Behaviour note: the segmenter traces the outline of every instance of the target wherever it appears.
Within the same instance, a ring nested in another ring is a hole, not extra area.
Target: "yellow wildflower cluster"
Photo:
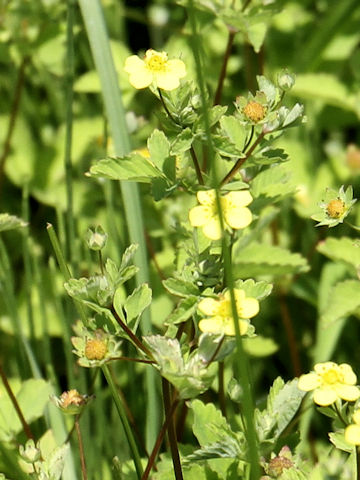
[[[200,192],[196,194],[200,205],[192,208],[189,213],[189,219],[192,226],[202,228],[204,235],[212,240],[217,240],[221,238],[221,228],[218,210],[216,202],[216,193],[214,189]],[[242,229],[248,226],[252,220],[252,216],[251,211],[246,207],[254,200],[248,190],[244,191],[236,191],[230,192],[225,195],[220,197],[220,201],[224,223],[224,227],[228,229]]]
[[[314,401],[317,405],[324,406],[328,406],[340,399],[347,401],[356,401],[360,396],[360,391],[356,384],[357,378],[350,365],[345,363],[338,365],[333,362],[318,363],[314,367],[314,372],[306,374],[300,376],[298,384],[298,389],[305,391],[314,391],[313,396]]]
[[[178,59],[168,60],[167,52],[158,52],[152,49],[146,51],[144,59],[139,58],[136,54],[131,56],[126,59],[124,70],[129,74],[129,80],[132,86],[137,89],[144,89],[152,84],[158,88],[170,91],[178,87],[180,83],[180,79],[186,75],[186,70],[184,62]]]
[[[235,331],[234,320],[232,314],[230,291],[228,290],[216,298],[207,297],[200,301],[198,305],[198,310],[207,317],[199,321],[199,328],[203,333],[220,334],[235,336]],[[257,299],[250,297],[246,297],[244,290],[238,289],[234,289],[234,293],[237,311],[239,319],[239,326],[240,334],[244,335],[248,332],[249,324],[246,320],[255,316],[259,311],[259,303]]]

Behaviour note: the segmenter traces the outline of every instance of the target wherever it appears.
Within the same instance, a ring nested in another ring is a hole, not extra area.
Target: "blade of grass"
[[[225,274],[226,284],[230,293],[232,313],[235,328],[237,349],[236,362],[243,388],[243,410],[246,421],[246,436],[248,444],[247,454],[249,463],[251,468],[250,475],[250,480],[257,480],[260,478],[259,457],[258,445],[254,419],[254,403],[251,388],[251,380],[249,362],[243,346],[239,325],[239,321],[234,292],[234,281],[232,273],[231,256],[224,233],[224,222],[222,212],[218,187],[219,185],[218,176],[214,160],[214,150],[213,146],[210,126],[209,115],[206,105],[206,89],[204,75],[202,66],[201,47],[201,42],[199,37],[193,0],[189,0],[188,5],[188,14],[189,22],[192,34],[192,45],[196,68],[197,77],[203,110],[204,126],[207,139],[208,152],[213,182],[216,186],[216,197],[221,227],[223,234],[222,251],[224,259]]]
[[[99,74],[104,102],[116,154],[121,156],[130,152],[131,148],[120,91],[118,85],[118,81],[111,52],[103,14],[100,2],[96,0],[78,0],[87,32],[96,68]],[[149,281],[148,263],[140,198],[137,185],[127,182],[121,182],[121,189],[130,242],[140,244],[135,258],[135,262],[139,268],[139,272],[136,278],[138,285]],[[147,397],[145,403],[147,407],[146,418],[146,449],[151,450],[156,439],[160,418],[161,405],[158,397],[156,385],[156,372],[148,367],[146,371],[146,387]],[[151,322],[150,309],[144,312],[141,327],[143,333],[149,333],[151,329]]]

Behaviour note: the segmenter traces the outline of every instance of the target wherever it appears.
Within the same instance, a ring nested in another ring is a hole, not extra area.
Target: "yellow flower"
[[[167,52],[158,52],[152,49],[147,50],[143,60],[136,55],[129,56],[126,60],[124,70],[130,75],[129,80],[132,86],[138,89],[146,88],[153,83],[157,87],[166,90],[173,90],[179,86],[179,79],[186,75],[186,70],[184,62],[178,59],[168,60]]]
[[[345,440],[349,443],[353,445],[360,445],[360,409],[356,409],[353,415],[353,419],[354,423],[347,426],[344,433],[345,437]]]
[[[205,236],[213,240],[217,240],[221,238],[221,232],[220,221],[216,201],[216,192],[214,190],[200,191],[196,194],[200,205],[192,208],[189,213],[189,219],[192,226],[197,227],[201,227]],[[225,227],[229,229],[241,229],[246,227],[252,222],[252,215],[250,210],[246,206],[250,204],[253,199],[248,190],[236,191],[230,192],[220,198],[221,205]]]
[[[222,334],[231,336],[235,335],[234,321],[232,316],[232,312],[230,295],[230,291],[227,290],[216,299],[209,297],[202,299],[198,305],[199,311],[208,317],[199,321],[199,328],[203,333]],[[246,297],[244,290],[238,289],[234,289],[235,300],[237,311],[239,318],[239,327],[241,335],[247,334],[250,322],[243,320],[253,318],[259,311],[259,303],[257,299],[250,297]]]
[[[348,401],[356,401],[360,396],[360,391],[356,385],[357,378],[350,365],[344,363],[339,365],[333,362],[317,363],[314,367],[315,372],[313,372],[300,376],[298,384],[298,389],[305,391],[310,391],[314,390],[313,398],[315,403],[321,406],[328,406],[332,404],[339,398]]]

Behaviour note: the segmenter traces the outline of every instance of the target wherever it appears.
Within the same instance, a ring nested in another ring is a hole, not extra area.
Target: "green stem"
[[[74,15],[74,0],[67,0],[67,17],[66,54],[65,92],[66,100],[66,118],[65,147],[64,162],[66,181],[66,194],[67,206],[66,211],[67,233],[66,239],[67,249],[72,266],[75,260],[74,248],[75,246],[75,234],[73,210],[73,200],[72,179],[73,173],[71,156],[72,152],[73,102],[74,61],[74,37],[73,33]]]
[[[177,480],[183,480],[182,470],[178,448],[177,443],[176,432],[173,419],[171,413],[172,402],[171,401],[171,390],[169,382],[164,378],[162,378],[162,384],[163,398],[165,413],[166,417],[170,417],[168,428],[168,436],[172,458],[174,470],[175,478]]]
[[[228,40],[224,56],[221,71],[219,77],[218,84],[215,95],[214,101],[214,105],[219,105],[221,101],[222,94],[224,82],[226,75],[227,67],[235,37],[237,30],[230,26],[227,27],[229,32],[228,36]]]
[[[20,407],[16,398],[7,379],[6,375],[3,369],[1,363],[0,365],[0,376],[3,382],[6,391],[13,405],[25,433],[28,439],[33,439],[34,441],[34,437],[28,424],[24,417]]]
[[[87,474],[85,458],[84,454],[84,450],[81,432],[79,422],[79,416],[76,416],[75,421],[75,427],[77,435],[79,447],[79,451],[80,457],[82,476],[83,480],[87,480]]]
[[[143,470],[141,460],[135,440],[127,418],[125,409],[118,394],[116,387],[109,369],[107,365],[103,365],[101,368],[103,373],[112,393],[113,398],[121,421],[123,426],[124,430],[132,455],[137,475],[138,480],[141,480],[143,474]]]
[[[78,0],[87,32],[96,68],[100,78],[103,99],[116,154],[120,156],[128,154],[132,150],[126,122],[124,109],[118,83],[118,79],[114,65],[100,0]],[[137,284],[150,283],[148,260],[144,231],[143,216],[138,186],[131,182],[120,182],[125,216],[129,234],[130,242],[139,245],[134,261],[139,268],[136,278]],[[152,369],[147,369],[145,375],[147,397],[145,403],[147,407],[146,416],[146,446],[150,450],[155,442],[160,421],[160,401],[157,390],[156,372]],[[150,309],[147,309],[142,316],[141,329],[144,334],[152,331],[152,325]]]

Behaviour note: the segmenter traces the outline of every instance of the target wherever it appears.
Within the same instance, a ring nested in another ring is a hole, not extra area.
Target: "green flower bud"
[[[291,74],[286,70],[284,70],[278,74],[277,81],[279,88],[280,88],[284,91],[288,91],[289,90],[294,86],[295,82],[295,75]]]
[[[93,230],[89,228],[86,235],[86,239],[88,246],[91,250],[98,251],[103,249],[106,243],[108,235],[104,231],[101,226],[97,226],[93,232]]]

